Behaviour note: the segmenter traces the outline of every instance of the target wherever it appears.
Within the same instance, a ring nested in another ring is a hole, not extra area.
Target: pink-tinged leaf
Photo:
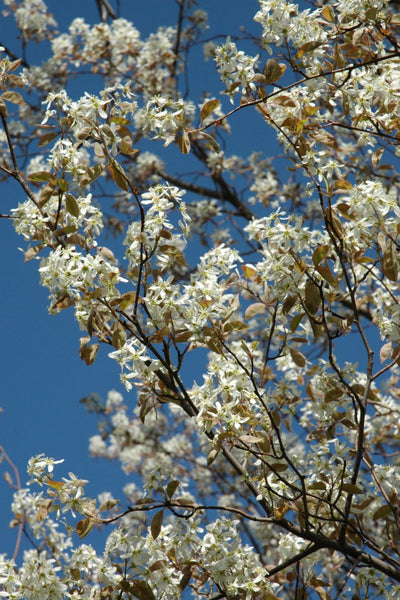
[[[81,343],[80,347],[79,352],[81,359],[85,361],[88,366],[94,363],[99,348],[99,344],[93,344],[89,346],[90,337],[84,337],[79,339]]]
[[[335,149],[338,149],[338,145],[337,140],[334,136],[326,131],[319,131],[313,135],[313,138],[320,143],[329,147],[331,147]]]
[[[162,525],[164,512],[163,509],[155,514],[152,520],[150,528],[151,530],[151,534],[154,540],[157,539],[157,538],[160,533]]]
[[[203,122],[220,104],[220,100],[216,99],[211,99],[205,103],[201,109],[200,113],[200,117]]]
[[[264,304],[259,302],[251,305],[246,309],[244,316],[245,320],[247,320],[251,318],[257,314],[264,312],[266,308]]]
[[[260,436],[256,436],[248,434],[244,434],[244,435],[239,436],[239,440],[247,444],[256,444],[261,443],[264,441],[264,437]]]
[[[381,363],[383,363],[388,359],[392,352],[392,348],[393,346],[392,342],[387,342],[381,347],[380,352],[380,359]]]

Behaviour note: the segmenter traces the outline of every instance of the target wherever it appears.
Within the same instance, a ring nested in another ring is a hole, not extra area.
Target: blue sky
[[[109,389],[117,389],[127,397],[119,382],[119,367],[107,357],[106,349],[101,349],[95,364],[88,368],[80,359],[78,353],[79,338],[82,334],[74,322],[72,311],[65,311],[57,316],[49,316],[47,310],[47,290],[39,286],[38,261],[24,262],[23,255],[17,248],[24,245],[23,239],[15,234],[10,220],[2,219],[0,223],[0,271],[2,278],[0,301],[1,352],[0,433],[0,443],[19,469],[23,485],[27,479],[25,470],[28,458],[39,453],[66,460],[57,473],[57,478],[71,471],[90,482],[86,489],[87,495],[94,495],[109,488],[118,497],[122,497],[121,487],[129,480],[115,464],[88,458],[88,438],[96,432],[96,418],[86,412],[78,400],[93,391],[105,398]],[[241,25],[257,34],[259,26],[251,22],[258,5],[256,0],[237,1],[225,0],[199,2],[199,7],[209,11],[211,29],[210,35],[221,33],[238,33]],[[121,15],[131,20],[145,38],[160,25],[172,25],[176,22],[177,4],[171,0],[120,0]],[[245,155],[255,150],[270,151],[271,138],[266,127],[249,127],[250,115],[234,117],[233,125],[238,133],[233,151]],[[60,31],[65,30],[72,19],[79,16],[91,23],[99,21],[95,0],[61,2],[57,0],[50,0],[46,3],[57,19]],[[3,479],[0,484],[0,553],[12,554],[16,532],[7,528],[12,515],[10,508],[12,492]],[[7,213],[25,198],[18,186],[2,184],[0,192],[0,213]],[[19,55],[20,43],[12,26],[12,19],[0,20],[0,42]],[[194,88],[207,89],[218,81],[213,65],[209,61],[201,70],[197,67]],[[43,45],[28,44],[27,55],[30,61],[37,64],[47,56]],[[1,474],[10,470],[4,462],[0,467]],[[129,400],[133,403],[135,398],[131,392]],[[198,100],[193,89],[193,100]]]

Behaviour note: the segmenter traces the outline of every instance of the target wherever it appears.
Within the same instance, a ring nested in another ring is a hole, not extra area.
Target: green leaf
[[[306,364],[306,359],[302,353],[294,349],[290,348],[289,347],[289,351],[292,359],[295,364],[300,367],[304,367]]]
[[[309,487],[310,489],[317,490],[325,490],[326,488],[326,483],[325,483],[321,481],[316,481],[312,483],[311,483]]]
[[[206,144],[207,147],[212,150],[219,155],[220,151],[220,147],[218,143],[212,135],[207,134],[203,132],[202,131],[199,135],[205,140]]]
[[[66,194],[66,199],[65,203],[67,212],[76,218],[79,217],[80,211],[78,203],[74,197],[70,194]]]
[[[342,488],[345,491],[351,494],[362,494],[363,492],[362,488],[354,484],[348,483],[343,483]]]
[[[306,313],[299,313],[299,314],[295,316],[291,319],[289,327],[291,332],[294,333],[298,327],[301,321],[305,314]]]
[[[310,279],[306,281],[305,290],[305,294],[304,303],[308,311],[312,315],[316,313],[321,303],[321,297],[319,287]]]
[[[321,12],[321,14],[327,22],[333,23],[335,21],[335,17],[334,12],[332,6],[328,5],[326,6],[325,6]]]
[[[328,402],[336,401],[343,396],[344,391],[340,388],[335,388],[328,390],[325,394],[325,401]]]
[[[324,245],[322,246],[318,246],[314,251],[312,256],[312,260],[315,267],[316,266],[321,263],[323,259],[327,256],[329,250],[329,246],[328,245]]]
[[[216,99],[211,99],[205,103],[201,109],[200,113],[200,117],[203,122],[220,104],[220,100]]]
[[[113,302],[113,304],[117,304],[119,307],[121,311],[125,311],[130,305],[134,303],[136,297],[136,293],[132,291],[129,291],[124,294]]]
[[[151,534],[154,540],[158,537],[159,533],[160,533],[163,520],[164,511],[162,510],[161,510],[155,514],[152,520],[150,528],[151,530]]]
[[[33,173],[28,176],[27,179],[32,182],[39,182],[50,181],[54,180],[54,176],[52,173],[44,171],[39,171],[34,173]]]
[[[373,513],[372,518],[374,520],[378,520],[385,517],[392,512],[390,507],[386,504],[381,506]]]

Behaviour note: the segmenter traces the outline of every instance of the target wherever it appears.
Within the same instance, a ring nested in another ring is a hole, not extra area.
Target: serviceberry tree
[[[98,500],[85,496],[85,482],[74,475],[57,480],[57,460],[39,454],[28,462],[29,487],[20,486],[13,499],[14,525],[28,532],[35,545],[20,557],[0,556],[0,596],[8,598],[104,598],[149,600],[188,597],[247,599],[398,599],[400,592],[400,301],[399,282],[400,248],[399,164],[400,114],[400,16],[395,3],[384,0],[313,0],[301,5],[283,0],[261,0],[254,18],[259,36],[235,32],[221,40],[207,38],[207,2],[182,0],[170,3],[178,12],[176,27],[161,27],[145,40],[112,0],[97,0],[100,21],[94,28],[78,16],[62,31],[42,0],[4,0],[4,17],[15,18],[22,40],[21,53],[3,46],[1,57],[1,177],[17,181],[27,199],[9,212],[16,230],[26,241],[25,259],[37,259],[41,284],[49,289],[49,313],[67,310],[81,326],[80,357],[90,366],[102,344],[120,367],[127,398],[112,390],[104,403],[93,395],[86,399],[87,408],[99,413],[99,433],[90,439],[91,455],[116,461],[132,478],[119,502],[106,493]],[[237,116],[257,115],[257,127],[265,128],[266,152],[240,156],[230,152]],[[221,87],[192,97],[191,86],[207,69],[219,72]],[[98,92],[74,96],[66,91],[72,78],[85,82],[88,71],[102,82]],[[28,42],[48,43],[51,51],[45,63],[36,66],[29,61]],[[92,547],[89,534],[94,527],[104,527],[109,535],[102,550]],[[199,67],[190,56],[202,44],[207,65]],[[105,246],[104,230],[115,235],[120,254]],[[358,362],[349,362],[345,344],[352,346]],[[280,149],[271,157],[271,137]]]

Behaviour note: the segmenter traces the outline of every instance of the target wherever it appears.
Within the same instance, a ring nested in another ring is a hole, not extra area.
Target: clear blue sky
[[[80,359],[78,353],[79,330],[74,321],[72,311],[65,311],[57,316],[49,316],[47,310],[47,290],[39,286],[38,261],[23,263],[23,255],[17,248],[24,245],[23,239],[15,234],[10,220],[2,219],[0,223],[0,270],[2,278],[0,301],[1,352],[0,421],[0,442],[19,469],[23,484],[27,479],[25,469],[28,458],[41,452],[65,461],[57,476],[71,471],[82,478],[91,480],[86,493],[93,495],[110,488],[117,497],[122,497],[120,490],[128,479],[115,464],[88,458],[88,438],[96,432],[96,417],[87,414],[79,399],[92,392],[97,392],[104,398],[110,389],[118,389],[127,397],[119,382],[119,367],[108,358],[106,350],[101,351],[95,364],[88,368]],[[213,2],[205,0],[198,3],[199,7],[208,10],[211,24],[210,35],[221,33],[237,34],[241,25],[257,33],[260,27],[251,20],[258,7],[256,0],[218,0]],[[121,16],[132,20],[144,38],[159,25],[175,25],[178,8],[174,0],[120,0]],[[79,16],[91,23],[99,22],[95,0],[70,0],[66,2],[48,0],[47,5],[58,21],[60,31],[64,31],[73,18]],[[271,139],[266,128],[248,126],[248,115],[244,120],[235,116],[235,127],[239,133],[233,152],[245,155],[255,149],[268,153]],[[11,491],[3,479],[0,486],[0,553],[13,553],[16,531],[9,531]],[[6,213],[25,198],[16,185],[2,185],[0,191],[0,213]],[[0,41],[18,55],[20,51],[20,43],[12,26],[12,19],[0,19]],[[197,66],[196,77],[199,89],[207,88],[218,80],[212,64],[208,63],[200,71]],[[47,56],[41,45],[29,44],[27,54],[31,62],[38,63]],[[1,474],[9,468],[3,463],[0,467]],[[134,404],[134,392],[129,399]]]

